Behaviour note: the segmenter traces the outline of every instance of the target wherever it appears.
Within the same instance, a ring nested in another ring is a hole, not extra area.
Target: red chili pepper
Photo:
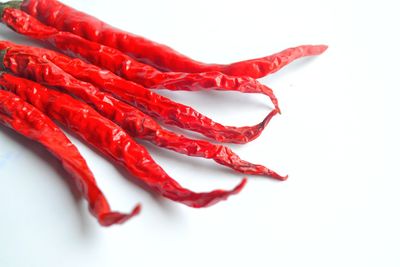
[[[302,57],[318,55],[324,52],[328,47],[324,45],[304,45],[288,49],[270,56],[225,65],[223,64],[209,64],[196,61],[178,52],[167,46],[154,42],[143,37],[119,30],[105,23],[94,17],[74,9],[62,3],[55,0],[23,0],[21,9],[48,25],[56,28],[62,31],[68,31],[81,36],[89,40],[115,48],[136,59],[144,63],[165,71],[192,72],[194,73],[199,72],[218,71],[230,75],[247,76],[255,78],[259,78],[275,72],[295,60]]]
[[[14,73],[40,82],[50,86],[57,87],[66,91],[80,96],[100,112],[104,116],[113,121],[133,136],[147,140],[159,146],[187,155],[208,158],[212,159],[218,163],[224,165],[242,173],[248,174],[267,175],[279,180],[285,180],[288,176],[282,176],[271,170],[261,165],[253,164],[243,160],[231,150],[227,147],[210,143],[202,140],[194,140],[171,132],[164,129],[150,117],[131,106],[118,100],[107,94],[100,91],[94,86],[75,79],[62,71],[43,59],[35,61],[28,57],[33,51],[41,53],[45,58],[49,57],[53,59],[57,56],[59,62],[63,60],[64,67],[87,64],[77,59],[71,61],[68,57],[49,50],[20,46],[7,42],[0,42],[0,49],[9,48],[8,52],[3,55],[3,60],[0,59],[4,69],[10,70]],[[0,79],[0,84],[9,85],[18,80],[15,76],[11,81],[6,79],[10,76],[4,75]],[[61,77],[64,75],[65,79],[53,79],[48,75],[44,75],[41,73],[52,73],[53,76]],[[20,54],[20,57],[12,57],[13,54]],[[5,66],[11,66],[11,63],[14,66],[9,68]]]
[[[72,176],[76,185],[80,192],[87,200],[89,204],[89,210],[97,219],[100,224],[104,226],[109,226],[115,224],[121,224],[133,216],[139,213],[140,209],[140,205],[136,206],[131,213],[127,214],[111,211],[108,202],[97,185],[95,179],[86,162],[77,149],[55,124],[46,116],[41,112],[12,93],[6,91],[0,90],[0,123],[12,129],[20,134],[41,144],[54,156],[60,160],[64,169]],[[0,76],[7,74],[0,74]]]
[[[224,126],[211,120],[190,107],[172,101],[165,97],[161,96],[131,82],[126,81],[111,73],[100,69],[94,66],[75,60],[70,64],[63,58],[60,57],[55,63],[68,72],[94,84],[128,102],[147,114],[165,122],[186,129],[198,132],[208,137],[221,142],[244,143],[251,141],[260,135],[262,131],[273,117],[277,114],[277,110],[273,110],[264,120],[263,122],[255,126],[245,127],[238,127]],[[21,50],[17,48],[8,42],[0,42],[0,49],[5,49],[8,47],[14,47],[6,53],[4,60],[4,65],[18,75],[22,75],[31,79],[35,79],[39,82],[48,84],[54,86],[55,81],[58,86],[62,87],[68,84],[80,84],[81,93],[73,92],[88,103],[93,97],[93,92],[98,90],[92,85],[75,79],[58,68],[58,67],[43,59],[42,50],[26,47]],[[37,61],[41,61],[34,64],[27,64],[30,62]],[[41,73],[49,73],[45,77]],[[33,78],[37,73],[39,78]]]
[[[31,37],[37,39],[50,43],[63,52],[84,58],[92,63],[117,74],[124,78],[140,84],[148,88],[158,89],[181,90],[197,91],[210,89],[236,91],[248,93],[261,93],[269,96],[275,107],[279,110],[278,101],[271,89],[251,78],[247,77],[231,77],[216,71],[203,73],[161,72],[151,66],[140,63],[128,56],[113,48],[89,41],[75,34],[59,31],[55,28],[46,26],[31,16],[19,10],[11,8],[5,8],[2,15],[3,22],[17,32]]]
[[[32,81],[27,80],[10,75],[2,74],[10,81],[14,80],[13,82],[4,84],[5,89],[12,91],[50,117],[66,126],[88,143],[123,166],[134,176],[150,188],[167,198],[196,208],[207,207],[227,198],[231,195],[240,192],[247,180],[243,179],[241,183],[230,191],[218,190],[206,193],[196,193],[182,187],[174,180],[154,161],[145,148],[138,144],[125,132],[121,128],[102,116],[86,104],[79,101],[66,94],[61,93],[44,87]]]

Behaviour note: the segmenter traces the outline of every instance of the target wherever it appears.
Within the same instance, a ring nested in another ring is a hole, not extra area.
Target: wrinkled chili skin
[[[99,79],[94,77],[99,68],[94,68],[91,75],[86,75],[86,78],[81,78],[86,74],[82,72],[80,78],[85,79],[91,83],[95,83],[103,89],[128,102],[147,114],[169,124],[200,133],[208,137],[220,142],[241,143],[239,144],[250,142],[259,136],[270,121],[278,112],[276,109],[270,112],[266,118],[259,124],[252,126],[237,127],[231,126],[225,126],[216,122],[205,116],[188,106],[177,103],[131,82],[118,78],[110,73],[103,71],[101,72],[102,78]],[[16,26],[22,31],[28,28],[34,27],[36,23],[25,23],[36,19],[31,17],[27,20],[23,19],[25,27]],[[8,15],[8,11],[22,12],[20,10],[8,8],[3,12]],[[20,71],[27,71],[23,67]],[[16,17],[17,20],[24,15]],[[9,20],[12,16],[6,16]],[[85,97],[91,98],[90,94]],[[17,22],[12,20],[10,23]],[[37,65],[33,67],[41,67]],[[111,80],[104,80],[106,78]]]
[[[81,102],[66,94],[55,91],[42,86],[32,81],[13,76],[13,80],[8,79],[4,87],[20,96],[20,97],[48,115],[51,118],[61,123],[70,129],[88,143],[106,155],[125,167],[132,175],[136,177],[147,186],[167,198],[187,205],[191,207],[198,208],[207,207],[227,198],[231,195],[239,193],[247,181],[244,178],[241,183],[230,191],[216,190],[206,193],[196,193],[182,187],[165,172],[152,158],[145,148],[135,142],[126,132],[109,120],[102,116],[85,103]]]
[[[68,31],[83,37],[86,39],[115,48],[136,59],[144,63],[164,71],[189,72],[193,73],[215,71],[221,72],[229,75],[246,76],[254,78],[260,78],[277,71],[291,62],[301,57],[318,55],[324,52],[328,47],[324,45],[306,45],[290,48],[270,56],[238,62],[230,64],[210,64],[199,62],[179,53],[168,46],[154,42],[143,37],[132,34],[115,28],[90,15],[86,14],[55,0],[23,0],[21,6],[23,10],[46,24],[54,27],[62,31]]]
[[[145,87],[155,89],[184,90],[192,91],[207,90],[237,91],[247,93],[261,93],[267,95],[271,100],[275,107],[279,110],[278,100],[270,88],[249,77],[231,77],[216,71],[203,73],[166,72],[164,73],[148,65],[140,63],[128,56],[113,48],[107,47],[94,42],[89,41],[77,35],[65,32],[60,32],[55,28],[46,26],[31,16],[21,11],[10,8],[5,8],[3,17],[3,21],[9,26],[18,32],[43,41],[49,42],[63,52],[84,58],[90,62],[101,67],[109,70],[124,78],[140,84]]]
[[[129,214],[125,214],[112,211],[105,197],[97,185],[94,177],[85,160],[80,154],[78,150],[58,127],[46,116],[41,112],[11,92],[0,90],[0,123],[12,129],[16,132],[43,145],[51,154],[61,161],[63,168],[72,176],[77,187],[82,195],[88,202],[90,211],[97,219],[100,224],[104,226],[110,226],[114,224],[120,224],[126,221],[138,213],[140,209],[139,205]],[[5,74],[0,73],[0,80],[2,80]],[[0,87],[6,89],[5,85],[0,82]]]
[[[65,78],[71,77],[68,82],[64,83],[58,80],[50,79],[48,75],[38,77],[37,73],[43,72],[62,75],[59,69],[55,68],[51,68],[51,64],[43,60],[35,61],[26,55],[38,53],[46,59],[56,63],[62,68],[66,69],[73,74],[93,75],[95,77],[106,73],[89,64],[85,63],[78,59],[73,59],[50,50],[28,47],[11,43],[10,42],[0,41],[0,52],[4,50],[3,57],[0,57],[0,61],[5,69],[12,64],[20,66],[18,68],[14,67],[8,69],[17,74],[63,90],[83,97],[85,101],[90,102],[93,107],[104,116],[113,121],[134,137],[136,137],[147,140],[159,146],[187,155],[208,158],[239,172],[248,174],[269,176],[279,180],[285,180],[288,176],[282,176],[264,166],[250,163],[243,160],[230,149],[227,147],[210,143],[206,141],[191,139],[164,129],[150,117],[131,106],[124,103],[100,91],[90,84],[83,83],[64,73]],[[37,62],[37,64],[19,64],[16,62]],[[89,68],[82,68],[79,66],[89,65]],[[19,57],[11,57],[17,54],[23,55]],[[32,65],[36,65],[41,67],[32,67]],[[76,90],[81,87],[80,91]]]

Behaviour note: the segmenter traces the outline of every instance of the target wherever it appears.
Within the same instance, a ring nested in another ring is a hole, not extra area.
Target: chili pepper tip
[[[276,108],[270,112],[270,115],[269,113],[260,124],[260,128],[264,129],[268,124],[273,117],[277,114],[281,114],[280,109],[278,108]]]
[[[275,108],[275,109],[270,112],[264,119],[264,120],[254,127],[257,127],[256,132],[252,126],[248,131],[243,133],[243,134],[245,137],[247,137],[240,141],[235,140],[234,143],[238,143],[241,144],[249,142],[255,139],[259,136],[269,123],[273,117],[279,113],[279,110]]]
[[[243,189],[247,182],[247,178],[245,178],[247,177],[243,178],[239,185],[236,186],[231,192],[231,194],[236,194],[238,193]]]
[[[122,224],[134,216],[140,213],[141,209],[141,204],[139,204],[128,214],[116,212],[112,212],[104,214],[103,215],[99,217],[99,222],[100,222],[102,226],[110,226],[116,224]]]
[[[317,48],[316,50],[316,54],[321,54],[325,52],[328,48],[328,45],[320,45],[315,47]]]
[[[247,178],[246,177],[241,180],[241,181],[236,187],[229,191],[227,191],[227,196],[228,196],[232,195],[237,194],[243,189],[247,182]]]
[[[268,169],[265,173],[266,175],[267,176],[268,176],[280,181],[286,181],[288,179],[288,175],[283,176],[273,171]]]
[[[281,179],[281,181],[286,181],[288,179],[288,175],[284,176],[282,176]]]
[[[182,203],[194,208],[204,208],[209,207],[223,200],[225,200],[229,197],[233,195],[237,194],[243,189],[247,182],[247,178],[243,178],[241,182],[235,187],[231,190],[215,190],[211,192],[205,193],[201,193],[194,199],[189,199],[186,201],[182,201]]]

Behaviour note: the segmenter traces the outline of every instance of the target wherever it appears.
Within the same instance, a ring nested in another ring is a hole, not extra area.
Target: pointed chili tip
[[[284,176],[281,176],[279,180],[282,181],[286,181],[288,179],[288,175]]]
[[[140,203],[139,204],[138,203],[132,211],[131,210],[130,217],[128,219],[139,214],[141,212],[142,206]]]
[[[247,182],[247,178],[246,177],[241,180],[241,181],[236,187],[231,190],[229,190],[225,191],[222,197],[218,200],[214,202],[210,202],[210,203],[206,205],[207,207],[212,205],[216,203],[221,200],[226,200],[229,196],[237,194],[242,191],[242,190],[245,186]]]
[[[259,137],[263,131],[267,126],[273,117],[279,113],[279,110],[275,108],[275,109],[270,112],[263,120],[263,121],[253,126],[242,127],[247,129],[243,130],[242,128],[240,131],[241,136],[240,137],[230,138],[218,138],[220,137],[214,138],[214,139],[220,142],[228,142],[240,144],[244,144],[252,141]]]
[[[282,181],[286,181],[288,179],[288,175],[284,176],[281,175],[269,169],[266,169],[264,173],[266,177],[267,176],[270,177],[276,180]]]
[[[239,185],[237,185],[234,189],[230,191],[230,195],[236,194],[240,192],[244,187],[247,183],[247,179],[246,177],[242,179]]]
[[[267,176],[268,176],[276,180],[282,181],[286,181],[288,179],[288,175],[283,176],[278,174],[279,173],[277,173],[273,171],[269,170],[265,173],[266,175]]]
[[[270,112],[264,119],[264,120],[255,126],[251,127],[251,130],[244,134],[247,138],[244,139],[238,142],[239,141],[235,140],[235,143],[239,143],[242,144],[247,143],[257,138],[267,126],[273,117],[279,113],[279,109],[276,108]]]
[[[318,45],[316,46],[315,47],[315,54],[321,54],[325,52],[328,48],[328,45]]]
[[[110,212],[99,216],[99,221],[102,226],[110,226],[116,224],[122,224],[127,221],[134,216],[140,213],[141,209],[141,204],[137,204],[133,210],[129,213],[128,214],[124,213],[116,212]]]
[[[241,182],[234,188],[231,190],[215,190],[211,192],[205,193],[198,193],[196,199],[192,199],[188,201],[182,201],[182,203],[194,208],[204,208],[209,207],[223,200],[225,200],[229,197],[233,195],[237,194],[243,189],[247,182],[247,178],[243,178]]]
[[[273,117],[279,113],[280,115],[280,109],[278,108],[276,108],[270,112],[260,124],[260,128],[265,128]]]

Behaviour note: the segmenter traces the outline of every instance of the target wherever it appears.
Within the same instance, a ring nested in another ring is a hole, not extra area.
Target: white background
[[[276,117],[258,140],[243,146],[230,146],[245,159],[264,164],[291,177],[284,183],[261,177],[251,177],[242,193],[210,208],[197,210],[153,196],[124,179],[121,170],[73,138],[95,174],[100,185],[115,210],[129,211],[138,201],[144,205],[142,213],[124,225],[102,229],[88,213],[85,202],[74,197],[65,181],[68,177],[53,158],[38,145],[0,126],[0,266],[8,267],[93,266],[250,266],[400,266],[399,172],[397,168],[399,153],[399,72],[398,9],[394,1],[327,1],[311,0],[183,1],[173,0],[121,1],[93,1],[65,0],[64,2],[98,17],[119,27],[169,45],[184,53],[202,61],[224,63],[267,55],[295,45],[324,43],[329,45],[328,51],[320,57],[299,61],[261,81],[274,88],[280,101],[283,114]],[[260,121],[269,109],[265,96],[218,92],[196,93],[165,93],[176,100],[189,104],[218,121],[230,125],[250,125]],[[233,187],[243,176],[207,160],[191,158],[160,149],[146,143],[154,158],[170,174],[185,186],[198,191]],[[1,26],[0,38],[27,44],[26,39]]]

